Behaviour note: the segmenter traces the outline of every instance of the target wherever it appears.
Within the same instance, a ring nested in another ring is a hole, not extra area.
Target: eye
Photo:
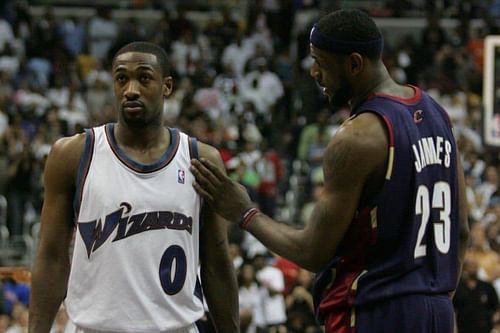
[[[140,77],[141,82],[146,82],[146,83],[150,81],[152,78],[153,77],[149,74],[143,73],[145,74],[141,74]]]
[[[125,83],[127,81],[127,77],[126,76],[122,74],[119,74],[115,76],[115,81],[121,84]]]

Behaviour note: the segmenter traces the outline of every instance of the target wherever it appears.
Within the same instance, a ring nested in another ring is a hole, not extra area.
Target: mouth
[[[141,111],[144,109],[141,107],[124,107],[123,110],[130,113],[136,113]]]
[[[137,112],[142,111],[144,107],[142,103],[138,102],[126,102],[122,104],[122,107],[124,111],[133,113]]]

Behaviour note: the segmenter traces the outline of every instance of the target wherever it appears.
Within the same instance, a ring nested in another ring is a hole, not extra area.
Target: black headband
[[[382,35],[380,38],[368,41],[349,41],[341,40],[326,36],[317,30],[317,23],[312,28],[310,34],[310,42],[314,47],[333,53],[339,53],[348,54],[355,52],[365,55],[372,56],[377,56],[381,55],[384,43]]]

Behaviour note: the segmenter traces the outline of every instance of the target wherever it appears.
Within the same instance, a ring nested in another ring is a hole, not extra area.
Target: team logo
[[[117,210],[108,214],[104,217],[89,221],[78,222],[78,228],[82,239],[87,250],[88,258],[109,239],[111,239],[114,232],[114,237],[111,242],[119,241],[143,232],[164,229],[186,231],[192,235],[193,223],[193,218],[178,212],[172,211],[155,211],[141,212],[132,215],[128,214],[132,211],[132,207],[128,202],[123,202]]]
[[[413,118],[415,123],[419,123],[420,122],[423,120],[423,110],[419,110],[421,109],[417,110],[413,113]]]
[[[185,171],[181,169],[178,169],[178,183],[183,184],[185,183]]]

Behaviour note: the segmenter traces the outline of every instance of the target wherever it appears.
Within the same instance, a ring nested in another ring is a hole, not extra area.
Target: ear
[[[356,76],[362,72],[365,66],[365,60],[361,54],[357,53],[351,53],[348,57],[346,64],[346,69],[351,76]]]
[[[163,95],[165,97],[167,97],[172,93],[173,89],[173,79],[171,76],[167,76],[163,78],[163,87],[162,85]]]

